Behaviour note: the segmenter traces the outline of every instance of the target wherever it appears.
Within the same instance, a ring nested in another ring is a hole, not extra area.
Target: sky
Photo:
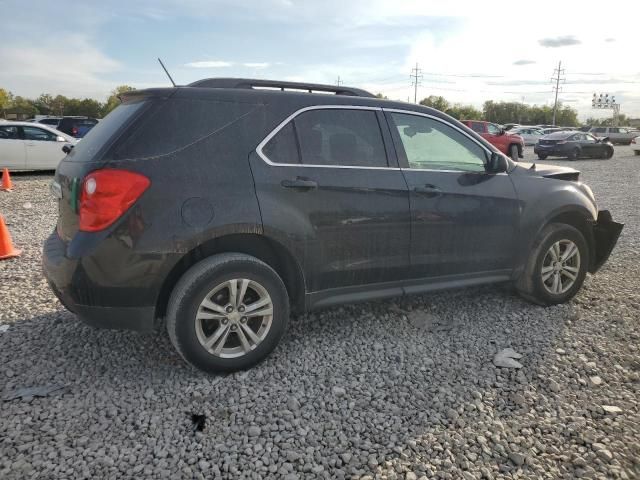
[[[625,115],[640,117],[640,43],[637,24],[640,17],[640,0],[619,0],[606,9],[606,3],[539,0],[535,2],[396,0],[127,0],[95,1],[0,0],[0,86],[20,96],[35,97],[42,93],[105,99],[116,85],[128,84],[137,88],[165,86],[169,83],[156,58],[161,57],[178,85],[209,77],[247,77],[334,84],[338,82],[404,101],[415,98],[410,76],[417,63],[421,74],[417,99],[440,94],[452,102],[481,106],[485,100],[519,101],[528,104],[553,104],[551,76],[562,61],[560,101],[578,110],[580,118],[610,116],[612,112],[591,109],[592,93],[614,95]]]

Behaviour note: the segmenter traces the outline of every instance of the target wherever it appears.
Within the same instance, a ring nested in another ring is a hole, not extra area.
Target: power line
[[[420,70],[419,66],[417,62],[415,68],[412,69],[410,76],[411,79],[412,77],[412,81],[411,85],[414,86],[414,103],[417,103],[417,89],[420,84],[421,86],[421,81],[423,77],[421,69]]]
[[[552,76],[551,81],[555,81],[555,85],[552,89],[555,93],[555,98],[553,112],[553,117],[552,124],[555,125],[556,123],[556,118],[558,99],[558,95],[560,88],[560,83],[562,80],[563,84],[566,80],[566,77],[561,76],[565,74],[565,70],[561,68],[561,61],[559,61],[557,69],[554,69],[553,78]]]

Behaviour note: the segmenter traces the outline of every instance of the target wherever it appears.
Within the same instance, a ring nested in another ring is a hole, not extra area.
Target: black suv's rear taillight
[[[125,213],[150,185],[150,180],[143,175],[125,170],[105,169],[95,171],[86,176],[83,182],[80,198],[79,215],[79,230],[89,232],[100,231],[112,224]]]

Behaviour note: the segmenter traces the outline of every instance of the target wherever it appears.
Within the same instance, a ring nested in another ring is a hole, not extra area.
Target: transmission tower
[[[556,82],[552,89],[555,93],[555,98],[554,103],[552,124],[555,126],[556,124],[556,119],[558,100],[558,96],[560,89],[560,82],[564,83],[566,80],[566,78],[562,76],[565,74],[565,70],[561,68],[561,61],[559,61],[558,67],[554,71],[553,76],[551,79],[552,82]]]
[[[410,77],[412,81],[411,85],[414,86],[414,103],[417,103],[417,90],[419,85],[421,85],[421,81],[423,77],[422,72],[422,71],[419,67],[418,63],[417,62],[415,68],[413,68],[411,72]]]
[[[340,76],[338,76],[336,81],[336,85],[339,86],[344,83],[341,79]]]

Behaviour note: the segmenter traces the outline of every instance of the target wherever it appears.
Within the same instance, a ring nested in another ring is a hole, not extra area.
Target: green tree
[[[382,94],[383,93],[378,93],[374,96],[376,96],[376,98],[388,100],[388,97]]]
[[[477,120],[482,118],[482,112],[471,105],[455,104],[445,112],[454,118],[458,120],[463,120],[467,119],[472,120]]]
[[[26,115],[29,117],[33,117],[35,115],[39,113],[39,111],[35,104],[34,100],[30,100],[21,96],[14,97],[8,110]]]
[[[54,98],[49,94],[44,93],[40,95],[35,101],[35,104],[41,114],[51,115],[53,110],[53,104]]]
[[[444,97],[431,95],[432,96],[427,97],[420,101],[420,105],[430,107],[443,112],[446,112],[450,105],[448,101]]]
[[[120,85],[114,89],[104,105],[102,109],[102,116],[105,116],[120,104],[119,95],[126,92],[136,90],[132,87],[127,85]]]
[[[4,89],[0,88],[0,113],[4,118],[6,115],[5,111],[11,105],[12,97],[12,93]]]

